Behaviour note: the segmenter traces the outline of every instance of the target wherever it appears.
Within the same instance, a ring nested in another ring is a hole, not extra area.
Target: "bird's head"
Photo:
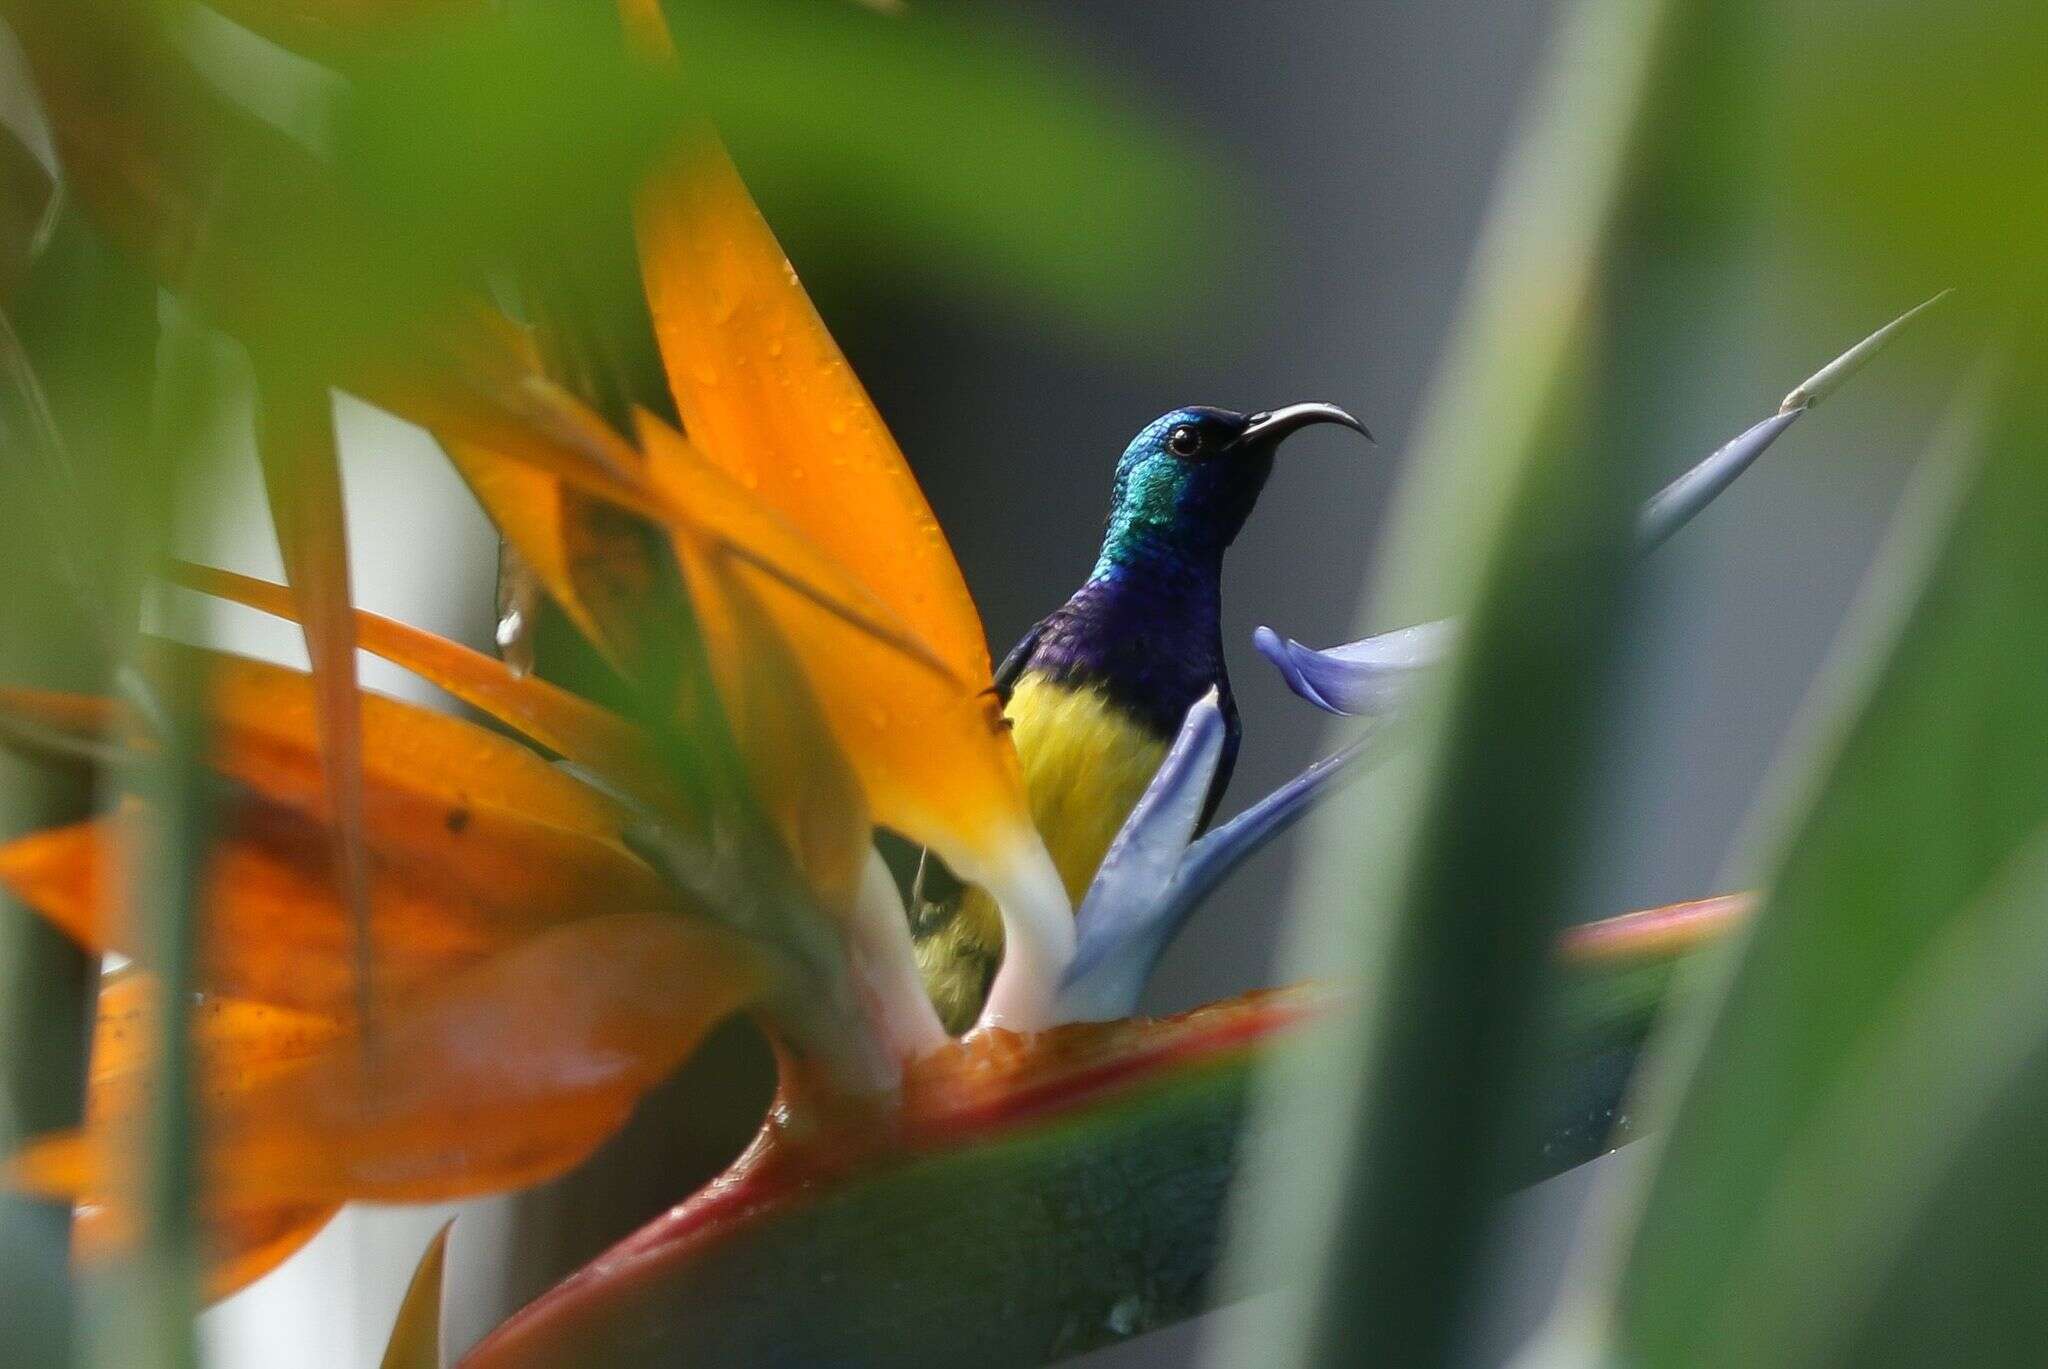
[[[1338,424],[1371,438],[1363,424],[1339,407],[1323,403],[1302,403],[1253,414],[1203,406],[1174,409],[1145,426],[1126,448],[1116,467],[1111,510],[1096,577],[1150,556],[1218,557],[1240,531],[1271,471],[1275,450],[1288,435],[1315,424]]]

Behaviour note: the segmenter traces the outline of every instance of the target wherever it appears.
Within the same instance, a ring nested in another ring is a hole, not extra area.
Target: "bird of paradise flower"
[[[314,477],[283,534],[290,588],[200,566],[173,565],[170,580],[303,623],[314,662],[311,674],[164,643],[153,654],[205,679],[209,767],[229,786],[206,878],[198,995],[189,1012],[204,1118],[208,1293],[217,1297],[260,1277],[351,1200],[432,1201],[528,1186],[578,1164],[729,1014],[753,1013],[781,1050],[786,1107],[838,1119],[848,1155],[972,1120],[978,1108],[1204,1049],[1225,1050],[1301,1015],[1302,999],[1261,996],[1173,1024],[1126,1023],[1152,961],[1197,900],[1378,744],[1372,735],[1197,841],[1194,827],[1216,760],[1216,710],[1199,704],[1075,916],[1037,832],[994,696],[986,638],[961,574],[910,470],[715,140],[700,132],[649,180],[638,207],[642,276],[681,430],[642,410],[621,431],[551,378],[521,330],[479,303],[447,326],[437,368],[363,369],[350,383],[432,429],[539,583],[604,658],[630,678],[642,658],[630,605],[592,594],[573,534],[591,506],[623,510],[653,530],[686,590],[712,696],[672,698],[668,715],[629,719],[466,647],[346,606],[330,427],[280,424],[285,466]],[[109,975],[100,992],[86,1125],[36,1142],[11,1167],[17,1185],[76,1201],[85,1259],[123,1248],[137,1228],[117,1138],[147,1103],[160,1013],[145,959]],[[998,1030],[957,1045],[942,1031],[917,975],[900,895],[874,845],[880,827],[930,847],[1002,906],[1006,956],[980,1025],[1023,1033],[1094,1020],[1035,1047]],[[121,870],[145,811],[132,799],[114,812],[0,847],[0,881],[91,951],[141,954]],[[1301,695],[1336,712],[1387,714],[1449,630],[1435,625],[1316,654],[1268,633],[1260,641]],[[7,688],[0,713],[18,738],[118,759],[155,750],[148,711],[114,700]],[[1890,333],[1888,328],[1832,366],[1647,508],[1642,538],[1652,545],[1704,505]],[[415,671],[514,735],[354,690],[356,646]],[[1692,945],[1738,912],[1727,900],[1579,938],[1581,956]],[[707,709],[731,747],[732,774],[711,745],[674,763]],[[642,46],[658,61],[666,45],[656,10],[626,6]]]

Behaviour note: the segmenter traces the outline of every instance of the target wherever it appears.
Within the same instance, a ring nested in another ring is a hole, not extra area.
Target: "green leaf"
[[[1748,76],[1758,98],[1753,117],[1770,139],[1754,174],[1759,202],[1771,205],[1773,242],[1807,252],[1837,290],[1897,291],[1900,281],[1952,281],[1999,298],[2014,283],[2032,280],[2048,247],[2048,170],[2038,152],[2048,138],[2048,103],[2040,98],[2039,77],[2048,59],[2048,9],[2030,0],[1975,0],[1954,6],[1890,5],[1871,8],[1851,24],[1825,6],[1758,6],[1771,40],[1758,48]]]
[[[2048,598],[2048,419],[2038,315],[2013,350],[2023,361],[1959,422],[1895,533],[1810,743],[1790,762],[1768,825],[1770,888],[1752,934],[1661,1062],[1647,1109],[1669,1129],[1656,1170],[1628,1209],[1641,1218],[1596,1254],[1618,1279],[1562,1323],[1556,1347],[1576,1357],[1607,1346],[1633,1366],[2003,1364],[2035,1360],[2043,1337],[2040,1160],[2048,1139],[2048,787]]]
[[[0,429],[8,434],[7,459],[0,462],[0,545],[8,546],[7,591],[0,599],[0,678],[90,692],[105,688],[111,622],[132,611],[127,532],[149,472],[139,459],[155,334],[155,291],[82,233],[75,216],[62,216],[6,303],[0,372]],[[96,967],[73,943],[11,899],[0,899],[0,1150],[10,1153],[28,1135],[75,1124],[82,1106],[84,1059]],[[0,1195],[0,1369],[57,1369],[72,1362],[67,1206]],[[0,836],[82,817],[94,797],[85,778],[0,755]],[[89,566],[68,560],[66,553],[93,546]],[[88,538],[82,529],[96,517],[100,535]]]
[[[878,252],[895,268],[987,289],[994,280],[1091,325],[1131,335],[1152,317],[1133,308],[1214,275],[1221,262],[1220,245],[1244,229],[1243,194],[1183,138],[1117,88],[1114,72],[1028,28],[935,5],[915,5],[899,16],[814,0],[673,0],[667,5],[690,93],[710,110],[779,231],[838,252],[837,264],[870,276]]]
[[[146,800],[152,819],[138,834],[135,860],[126,872],[142,955],[156,981],[157,1020],[166,1025],[158,1040],[147,1107],[134,1135],[115,1137],[113,1145],[132,1146],[141,1229],[134,1253],[94,1273],[85,1290],[86,1361],[99,1369],[198,1369],[200,1362],[195,1319],[201,1303],[200,1189],[202,1170],[196,1051],[188,1025],[197,990],[201,891],[213,831],[215,789],[206,779],[206,679],[197,659],[168,658],[144,684],[158,735],[159,752],[136,772],[136,795]],[[222,397],[209,376],[209,337],[176,310],[166,312],[150,439],[168,467],[201,467],[196,457],[213,429]],[[168,535],[169,515],[150,531]]]
[[[1221,1363],[1447,1363],[1479,1297],[1492,1206],[1518,1175],[1533,1131],[1532,1100],[1556,1088],[1538,1055],[1548,940],[1565,919],[1597,759],[1608,674],[1621,649],[1629,506],[1649,473],[1625,460],[1644,440],[1623,417],[1660,413],[1672,314],[1647,308],[1649,269],[1612,281],[1657,232],[1680,176],[1664,132],[1689,86],[1697,15],[1681,1],[1591,0],[1571,7],[1503,173],[1450,349],[1421,426],[1372,618],[1395,622],[1467,613],[1450,678],[1423,700],[1423,753],[1405,770],[1387,769],[1334,804],[1321,828],[1320,890],[1358,890],[1307,910],[1298,969],[1359,984],[1360,1012],[1304,1044],[1273,1091],[1270,1146],[1244,1192],[1236,1277],[1292,1286],[1234,1327]],[[1685,252],[1657,258],[1657,272],[1692,269]]]
[[[49,213],[55,185],[45,165],[12,129],[0,128],[0,305],[10,300],[17,285],[27,274],[49,228]]]
[[[1004,277],[1094,325],[1131,324],[1128,307],[1198,273],[1211,232],[1229,217],[1207,164],[1078,70],[1075,57],[988,20],[890,19],[840,3],[678,4],[684,81],[629,53],[611,4],[433,5],[423,18],[393,26],[382,13],[352,16],[368,30],[362,44],[312,42],[321,28],[348,30],[353,17],[302,5],[264,28],[328,56],[346,50],[346,80],[189,0],[4,0],[51,119],[72,195],[170,286],[190,292],[209,319],[259,351],[270,370],[301,364],[316,382],[391,360],[393,338],[427,361],[448,313],[525,263],[615,256],[643,171],[673,150],[676,131],[707,109],[727,128],[773,207],[866,271],[882,246],[903,266],[938,266],[979,282]],[[604,296],[582,302],[608,319],[641,310],[635,293],[606,275]]]
[[[616,1362],[640,1365],[882,1363],[905,1366],[1030,1366],[1178,1320],[1212,1304],[1224,1196],[1233,1179],[1254,1075],[1328,996],[1297,989],[1216,1005],[1183,1019],[1061,1028],[1030,1048],[1048,1063],[1052,1082],[990,1095],[972,1080],[909,1112],[904,1139],[862,1159],[848,1135],[784,1130],[719,1184],[629,1238],[500,1328],[463,1362],[471,1369],[520,1369]],[[1604,950],[1575,933],[1562,954],[1563,972],[1543,1010],[1546,1089],[1536,1125],[1513,1167],[1524,1182],[1557,1172],[1610,1148],[1625,1081],[1676,960],[1722,935],[1741,911],[1733,901],[1701,910],[1677,937],[1660,911],[1596,925]],[[1103,1032],[1124,1045],[1063,1072]]]

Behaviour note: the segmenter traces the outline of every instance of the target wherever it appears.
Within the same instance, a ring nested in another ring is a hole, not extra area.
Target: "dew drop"
[[[1144,1310],[1143,1300],[1133,1293],[1120,1299],[1110,1307],[1106,1319],[1107,1328],[1117,1337],[1129,1337],[1141,1326]]]

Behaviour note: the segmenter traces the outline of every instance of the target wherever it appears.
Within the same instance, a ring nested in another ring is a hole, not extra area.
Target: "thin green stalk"
[[[11,549],[0,610],[0,679],[85,692],[103,690],[120,633],[113,625],[133,617],[134,581],[124,528],[139,480],[155,334],[154,289],[117,261],[67,213],[39,237],[7,302],[6,359],[0,367],[0,545]],[[97,967],[76,945],[11,899],[0,900],[0,1149],[11,1153],[26,1137],[77,1124],[83,1103],[85,1056]],[[0,1369],[59,1369],[73,1362],[68,1205],[0,1195]],[[86,773],[0,758],[0,837],[85,816],[93,797]],[[85,547],[95,548],[90,567],[70,559]]]
[[[168,652],[157,672],[128,674],[148,696],[144,713],[159,728],[159,756],[140,773],[136,792],[148,816],[136,840],[130,901],[142,956],[156,980],[158,1034],[148,1107],[135,1134],[114,1141],[135,1151],[114,1163],[112,1183],[128,1183],[140,1216],[140,1242],[134,1254],[96,1275],[87,1291],[81,1337],[88,1365],[104,1369],[200,1369],[194,1321],[202,1301],[198,1205],[203,1163],[189,1007],[197,990],[201,890],[216,798],[206,768],[205,680],[194,658]],[[164,312],[150,443],[163,477],[151,488],[142,530],[153,562],[179,509],[180,475],[205,467],[222,397],[217,340],[181,311]],[[193,513],[206,517],[206,505],[195,499]]]

